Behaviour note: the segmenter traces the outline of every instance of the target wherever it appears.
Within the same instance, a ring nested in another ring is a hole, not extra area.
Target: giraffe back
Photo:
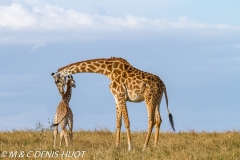
[[[59,104],[57,108],[56,113],[54,119],[54,124],[59,124],[66,116],[69,110],[69,107],[67,103],[66,103],[62,100]]]

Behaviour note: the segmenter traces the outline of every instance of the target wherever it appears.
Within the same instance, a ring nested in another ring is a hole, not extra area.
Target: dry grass
[[[53,140],[53,134],[51,130],[42,128],[38,126],[38,128],[34,130],[19,131],[15,130],[9,132],[5,131],[0,132],[0,159],[9,159],[9,152],[14,151],[24,151],[25,157],[21,159],[77,159],[75,158],[61,158],[61,156],[49,158],[45,156],[45,158],[34,158],[33,156],[36,151],[49,151],[62,153],[64,151],[86,151],[86,152],[83,158],[79,157],[79,159],[83,159],[92,160],[90,159],[115,160],[148,160],[152,159],[156,160],[163,159],[185,160],[204,159],[218,159],[216,160],[225,159],[240,159],[240,133],[235,131],[227,132],[214,132],[210,133],[206,132],[193,132],[195,131],[174,133],[170,132],[165,132],[160,134],[160,141],[158,147],[153,149],[154,133],[152,136],[147,151],[142,151],[143,144],[146,134],[145,132],[133,132],[132,135],[133,150],[129,152],[127,150],[127,144],[126,133],[122,133],[120,147],[117,149],[115,145],[116,134],[105,129],[104,130],[88,131],[82,131],[74,132],[74,145],[66,149],[64,142],[62,148],[58,147],[54,149],[52,148]],[[27,158],[26,155],[30,151],[34,151],[31,158]],[[3,158],[1,155],[6,152],[3,151],[8,151],[7,157]]]

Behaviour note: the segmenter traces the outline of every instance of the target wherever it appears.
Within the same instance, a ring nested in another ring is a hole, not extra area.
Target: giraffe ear
[[[71,75],[72,80],[73,78],[73,76]]]
[[[51,74],[53,77],[55,73],[51,73]]]

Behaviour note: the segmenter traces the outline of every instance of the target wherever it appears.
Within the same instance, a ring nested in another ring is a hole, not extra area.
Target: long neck
[[[83,61],[71,64],[66,66],[59,69],[58,72],[61,72],[61,74],[66,76],[70,74],[82,73],[84,72],[93,73],[97,73],[105,75],[110,78],[110,76],[114,69],[118,69],[123,70],[124,66],[123,63],[127,64],[129,63],[125,60],[121,58],[109,58],[107,59],[95,59]]]
[[[72,87],[67,83],[67,89],[63,96],[62,97],[66,104],[67,103],[68,104],[71,98],[72,91]]]

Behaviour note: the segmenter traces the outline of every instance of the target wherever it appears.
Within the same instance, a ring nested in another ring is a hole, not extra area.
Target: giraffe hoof
[[[148,147],[143,147],[142,151],[145,151],[147,148]]]
[[[132,146],[129,146],[128,149],[128,151],[131,151],[132,150]]]
[[[116,144],[116,148],[118,149],[119,148],[119,144]]]

